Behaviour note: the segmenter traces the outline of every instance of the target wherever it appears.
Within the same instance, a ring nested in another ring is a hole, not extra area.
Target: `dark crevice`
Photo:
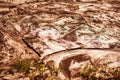
[[[120,48],[88,48],[76,47],[78,48],[73,48],[62,50],[55,52],[52,53],[44,57],[43,60],[44,60],[50,56],[51,56],[58,53],[63,52],[69,51],[67,52],[71,51],[78,50],[109,50],[107,51],[111,50],[116,51],[120,51]]]
[[[27,46],[29,48],[33,51],[40,57],[41,57],[40,53],[37,51],[26,42],[24,38],[22,38],[23,41]]]

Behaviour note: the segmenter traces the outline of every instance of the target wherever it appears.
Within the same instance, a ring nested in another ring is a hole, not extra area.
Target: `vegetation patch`
[[[100,67],[98,66],[100,65],[96,65],[99,67],[95,67],[91,65],[88,65],[88,66],[84,68],[80,68],[80,73],[79,74],[83,79],[92,80],[90,79],[95,80],[119,80],[120,78],[119,74],[120,76],[120,68],[110,68],[107,64],[105,65],[104,65]]]

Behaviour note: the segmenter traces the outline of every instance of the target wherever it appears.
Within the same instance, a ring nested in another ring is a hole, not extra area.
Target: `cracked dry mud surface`
[[[13,69],[11,65],[17,60],[15,59],[28,59],[32,58],[36,59],[41,58],[45,64],[53,64],[55,68],[63,67],[62,68],[60,72],[57,76],[58,77],[62,80],[62,79],[75,80],[85,80],[83,79],[82,79],[81,75],[77,76],[75,75],[79,73],[80,66],[86,67],[87,66],[91,65],[95,67],[101,66],[107,63],[110,68],[120,68],[120,1],[118,0],[107,0],[102,1],[92,0],[80,0],[79,2],[75,2],[69,3],[69,1],[67,2],[37,2],[23,3],[25,2],[19,4],[14,2],[14,3],[7,2],[1,1],[0,6],[0,70],[4,70],[6,70],[2,72],[0,71],[0,79],[15,80],[21,79],[30,80],[30,78],[29,77],[15,71],[15,73],[11,75],[12,74],[7,73],[8,69],[12,70]],[[99,76],[96,73],[95,76]]]

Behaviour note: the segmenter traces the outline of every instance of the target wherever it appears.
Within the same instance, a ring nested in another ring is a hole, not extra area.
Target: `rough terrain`
[[[43,62],[49,66],[53,64],[54,68],[57,69],[61,68],[59,73],[57,74],[58,80],[64,80],[62,79],[69,80],[89,80],[97,78],[101,80],[106,80],[114,78],[115,79],[120,79],[120,36],[120,0],[81,0],[77,2],[77,0],[68,0],[60,2],[54,1],[49,1],[45,2],[41,0],[31,2],[31,0],[21,2],[18,0],[13,1],[0,1],[0,79],[15,80],[22,79],[29,80],[31,79],[27,74],[27,76],[20,73],[13,69],[13,65],[17,59],[23,60],[26,59],[33,59],[37,60],[40,58]],[[117,69],[118,73],[113,74],[111,69]],[[53,77],[45,80],[57,80]],[[31,78],[36,80],[34,76],[38,75],[37,71],[33,77]],[[101,66],[105,66],[102,69],[104,73],[100,71]],[[44,72],[43,74],[49,75],[50,72]],[[91,69],[91,72],[85,72],[85,71]],[[11,70],[15,74],[11,74]],[[43,80],[40,78],[36,79],[39,80]],[[116,75],[118,77],[113,77]]]

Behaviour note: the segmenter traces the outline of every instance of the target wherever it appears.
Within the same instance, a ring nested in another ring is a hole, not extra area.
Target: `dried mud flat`
[[[112,68],[118,69],[118,74],[114,74],[116,75],[120,74],[120,1],[118,0],[96,1],[98,0],[82,0],[78,2],[67,1],[69,2],[33,2],[22,3],[18,4],[19,3],[13,3],[2,1],[0,1],[0,79],[11,80],[17,80],[21,79],[30,80],[31,77],[18,72],[13,67],[14,62],[18,59],[22,60],[27,59],[36,59],[34,60],[42,59],[45,64],[51,65],[53,64],[55,69],[62,67],[61,71],[56,75],[58,79],[52,78],[37,78],[37,80],[64,80],[84,80],[82,72],[83,67],[87,69],[88,66],[92,66],[99,70],[100,66],[107,64],[107,67]],[[99,78],[103,80],[112,79],[111,75],[106,77],[107,72],[103,75],[98,72],[91,74],[85,73],[88,75],[86,79],[91,80],[94,74],[95,78]],[[33,74],[31,79],[36,80],[36,78],[32,78],[38,74],[36,71],[33,77]],[[49,75],[47,71],[43,73]],[[118,75],[116,79],[120,79]]]

